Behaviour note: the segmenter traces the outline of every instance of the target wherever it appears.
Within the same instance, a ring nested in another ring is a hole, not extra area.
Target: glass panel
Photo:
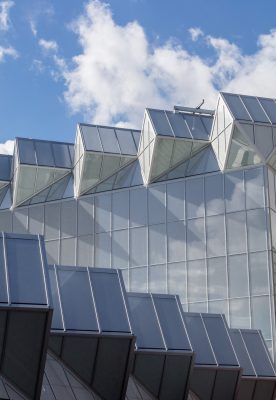
[[[246,208],[248,209],[253,208],[264,207],[265,203],[264,198],[264,185],[263,168],[255,168],[253,169],[245,170],[245,178],[246,200]]]
[[[128,266],[129,253],[128,246],[128,230],[123,230],[119,231],[113,231],[112,234],[112,267],[119,268],[129,267]]]
[[[173,153],[171,159],[171,164],[170,168],[174,167],[181,162],[187,160],[191,157],[192,153],[191,152],[193,144],[193,142],[192,141],[180,140],[175,140],[173,149]]]
[[[262,252],[260,253],[249,254],[249,260],[250,282],[251,295],[269,294],[269,289],[268,266],[268,252]]]
[[[73,201],[63,201],[61,204],[61,236],[62,238],[70,236],[77,236],[77,204],[75,200],[71,200]]]
[[[115,134],[115,130],[112,128],[110,128],[98,127],[99,132],[104,152],[107,152],[116,154],[120,154],[120,149],[118,143],[118,141]]]
[[[103,233],[101,234],[96,234],[95,237],[95,266],[98,267],[110,267],[111,259],[110,260],[111,250],[111,238],[109,233]]]
[[[35,141],[34,144],[36,152],[37,162],[38,165],[50,166],[54,167],[55,165],[54,159],[52,151],[52,147],[50,142],[39,141]]]
[[[166,233],[165,226],[166,225],[163,224],[159,225],[149,226],[149,263],[152,264],[157,264],[166,262]]]
[[[73,153],[73,145],[69,145],[60,143],[52,143],[52,147],[54,156],[55,164],[56,167],[65,168],[71,169],[73,165],[73,156],[70,154]]]
[[[174,140],[168,139],[162,139],[158,138],[157,141],[154,152],[154,156],[152,159],[152,165],[151,178],[153,178],[157,177],[168,170],[169,170],[171,164],[172,152],[173,152]]]
[[[181,112],[175,112],[165,111],[165,113],[173,130],[174,134],[176,137],[187,138],[192,139],[188,126]]]
[[[104,179],[108,177],[114,173],[119,169],[120,165],[120,157],[118,156],[103,155],[103,160],[101,174],[101,179]]]
[[[167,224],[167,229],[168,251],[168,262],[178,261],[182,261],[186,259],[186,227],[184,222],[180,221],[175,221],[177,222],[172,222]]]
[[[188,170],[186,174],[187,176],[191,176],[205,174],[212,172],[216,172],[221,170],[219,166],[218,161],[211,146],[209,145],[210,146],[206,146],[189,160]]]
[[[19,158],[19,162],[24,164],[28,164],[37,165],[34,146],[34,141],[32,140],[18,138],[17,141]]]
[[[166,265],[155,265],[149,267],[149,291],[153,293],[167,293],[166,276]]]
[[[151,349],[164,349],[164,343],[162,339],[161,333],[156,314],[154,308],[152,300],[150,296],[128,294],[128,299],[131,312],[133,316],[133,331],[136,333],[137,339],[136,341],[138,348]]]
[[[183,116],[185,119],[189,127],[191,134],[194,139],[209,140],[209,136],[207,131],[201,120],[200,116],[198,115],[193,115],[184,113]]]
[[[221,257],[217,258],[207,259],[208,277],[208,298],[213,300],[214,299],[223,299],[227,297],[227,280],[226,261],[226,257]]]
[[[138,268],[132,268],[130,271],[130,290],[133,291],[146,292],[148,287],[147,283],[148,279],[148,268],[146,267],[140,267]]]
[[[245,298],[241,299],[230,299],[229,303],[230,305],[230,325],[231,327],[240,328],[250,328],[250,315],[249,304],[249,300],[248,298]]]
[[[35,194],[49,185],[54,181],[54,169],[41,168],[37,168],[36,182],[35,185]]]
[[[47,201],[51,201],[55,200],[62,199],[65,194],[66,188],[67,190],[68,183],[71,177],[69,174],[62,179],[52,185],[49,191],[49,193],[47,197]]]
[[[97,232],[110,231],[111,227],[111,195],[109,194],[105,194],[97,196],[94,198],[95,204],[95,232]]]
[[[187,302],[187,271],[186,264],[185,262],[182,262],[178,263],[174,263],[168,264],[167,269],[169,270],[167,271],[168,277],[168,293],[172,294],[176,294],[179,295],[181,302]]]
[[[247,251],[246,246],[246,223],[245,212],[241,211],[242,212],[231,213],[226,215],[226,219],[227,241],[227,248],[229,254],[238,253],[243,253]]]
[[[204,187],[203,182],[204,184],[203,178],[197,178],[193,179],[188,179],[186,182],[186,212],[187,218],[195,218],[199,217],[204,216]]]
[[[207,273],[205,260],[197,260],[195,261],[190,261],[187,263],[188,275],[188,302],[201,301],[205,301],[207,298]]]
[[[224,215],[216,215],[218,216],[206,217],[206,227],[207,249],[207,256],[210,257],[222,256],[225,255],[225,234]]]
[[[133,136],[136,146],[138,152],[140,138],[141,134],[141,132],[139,131],[132,131]]]
[[[5,269],[4,253],[3,244],[3,240],[1,236],[0,241],[0,300],[1,304],[3,302],[8,303],[7,290],[6,276]],[[1,346],[2,348],[2,344],[1,342]]]
[[[80,127],[86,150],[102,152],[103,150],[100,140],[98,130],[96,126],[95,126],[80,124]]]
[[[256,209],[254,210],[247,211],[247,219],[248,241],[248,249],[250,252],[255,251],[259,251],[266,250],[267,246],[266,240],[267,234],[266,217],[266,213],[265,209]]]
[[[225,175],[225,195],[226,211],[229,212],[243,210],[245,209],[245,194],[243,176],[243,171],[238,171],[226,174]]]
[[[75,266],[76,264],[76,238],[69,238],[61,240],[60,251],[60,264],[65,265],[71,266]]]
[[[261,122],[268,123],[270,122],[265,114],[258,101],[256,97],[246,96],[241,96],[241,98],[246,107],[250,114],[252,118],[255,122]]]
[[[263,335],[265,339],[271,339],[272,337],[272,331],[271,320],[270,301],[269,296],[259,296],[257,297],[252,297],[251,301],[252,317],[252,328],[259,329],[261,330]]]
[[[143,227],[139,228],[134,228],[130,229],[130,265],[133,266],[147,265],[147,229],[146,227]]]
[[[15,209],[13,213],[13,232],[20,233],[28,233],[28,208],[23,208],[25,209]]]
[[[112,229],[120,229],[127,228],[129,223],[129,191],[123,191],[119,192],[116,192],[112,194]]]
[[[187,223],[187,259],[190,260],[196,259],[205,258],[206,254],[205,253],[205,236],[204,221],[203,217],[198,219],[188,220]]]
[[[167,184],[167,221],[180,220],[184,219],[185,202],[184,197],[185,197],[184,193],[185,191],[185,182],[183,181],[184,182],[179,182],[175,183]]]
[[[29,208],[29,233],[34,234],[39,234],[43,235],[44,229],[44,207],[42,206],[34,206]]]
[[[59,251],[60,245],[59,240],[51,240],[53,241],[49,241],[45,242],[46,254],[47,260],[49,264],[59,264]]]
[[[94,201],[93,197],[89,197],[87,198],[78,200],[78,235],[85,235],[94,233]]]
[[[17,171],[18,174],[17,179],[17,187],[15,188],[16,192],[16,204],[18,204],[23,201],[32,196],[34,192],[34,188],[36,175],[36,167],[22,166],[21,165]]]
[[[122,154],[127,154],[136,155],[137,153],[136,147],[132,136],[131,131],[121,129],[117,129],[115,130],[121,151]]]
[[[239,131],[235,126],[234,131],[232,138],[227,164],[227,168],[237,168],[242,166],[253,165],[261,163],[261,159],[260,158],[251,147],[249,142]]]
[[[235,118],[239,120],[244,120],[251,121],[251,119],[240,98],[238,95],[235,95],[223,93],[222,95],[234,117]]]
[[[238,358],[240,365],[243,369],[242,374],[244,376],[255,376],[255,372],[247,350],[246,348],[240,332],[239,330],[233,330],[235,329],[229,331],[231,339],[231,340],[234,346],[236,354]]]
[[[10,156],[1,154],[0,157],[0,174],[1,180],[7,181],[10,180],[11,171],[11,167],[12,157]]]
[[[163,110],[159,110],[147,109],[156,132],[159,135],[170,136],[174,136],[168,120],[164,111]]]
[[[137,226],[146,225],[147,223],[147,190],[144,188],[132,190],[130,192],[130,226]]]
[[[77,270],[71,269],[65,270],[61,268],[57,269],[58,274],[61,299],[63,306],[63,315],[66,329],[79,330],[87,330],[98,331],[98,327],[96,317],[92,295],[88,278],[88,272],[85,270]]]
[[[273,140],[273,131],[271,126],[266,126],[254,125],[255,144],[258,149],[264,157],[267,157],[272,151],[274,147]]]
[[[149,224],[156,224],[160,223],[165,222],[166,209],[165,206],[165,189],[166,189],[165,185],[158,185],[160,186],[155,186],[148,189],[148,196],[149,218]]]
[[[17,239],[6,238],[6,244],[7,260],[9,275],[9,281],[11,300],[12,303],[16,303],[47,304],[42,263],[39,244],[38,240],[30,240],[15,238]]]
[[[102,155],[92,154],[85,154],[85,158],[83,168],[83,172],[80,187],[80,193],[82,193],[88,190],[89,189],[99,181],[100,177],[100,173],[102,162]]]
[[[59,238],[60,226],[60,203],[54,203],[52,204],[46,204],[45,207],[45,230],[44,235],[45,233],[45,239],[54,239]]]
[[[271,99],[259,98],[258,99],[264,109],[270,120],[273,124],[276,124],[276,105],[275,101]]]
[[[228,256],[228,268],[229,290],[229,297],[239,297],[248,296],[248,288],[249,282],[247,264],[247,255],[236,255],[234,256]]]
[[[102,331],[117,332],[130,332],[130,329],[126,313],[125,304],[117,272],[113,273],[109,272],[97,272],[90,268],[90,273],[92,284],[100,326]]]
[[[85,235],[87,236],[82,236],[77,238],[77,265],[80,266],[94,266],[93,263],[93,255],[94,243],[94,239],[93,235]]]
[[[217,313],[224,314],[225,316],[227,321],[229,321],[228,310],[228,301],[226,300],[220,300],[218,301],[209,301],[208,304],[208,312],[211,313]]]
[[[223,175],[221,174],[214,174],[216,175],[206,176],[205,179],[205,194],[206,210],[206,214],[209,215],[214,215],[224,213],[223,179]]]

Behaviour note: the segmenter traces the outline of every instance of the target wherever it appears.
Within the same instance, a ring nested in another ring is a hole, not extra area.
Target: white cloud
[[[14,146],[14,141],[12,140],[8,140],[4,143],[0,143],[0,154],[13,154]]]
[[[8,0],[0,2],[0,30],[6,31],[8,30],[10,25],[9,12],[12,6],[14,6],[14,2],[10,0]]]
[[[64,98],[73,113],[81,112],[89,122],[129,125],[140,127],[145,106],[170,108],[175,104],[195,106],[204,98],[206,107],[215,107],[218,90],[228,90],[276,97],[276,30],[259,37],[257,51],[251,55],[245,55],[239,47],[225,39],[205,36],[201,30],[189,32],[195,38],[201,35],[205,43],[214,53],[213,59],[206,59],[188,51],[182,46],[171,41],[159,46],[153,46],[148,40],[142,27],[136,21],[120,26],[114,21],[109,7],[98,0],[90,0],[83,13],[72,25],[81,47],[81,52],[68,63],[55,53],[54,60],[58,73],[52,74],[56,80],[58,75],[64,79],[65,87]]]
[[[192,41],[197,41],[199,38],[200,37],[204,35],[203,30],[202,32],[201,28],[197,27],[192,27],[188,30],[191,36]]]
[[[58,46],[56,42],[52,40],[39,39],[39,46],[46,51],[50,51],[55,52],[58,50]]]
[[[19,55],[17,51],[12,47],[4,47],[0,46],[0,62],[4,61],[5,57],[8,56],[12,57],[13,58],[17,58]]]

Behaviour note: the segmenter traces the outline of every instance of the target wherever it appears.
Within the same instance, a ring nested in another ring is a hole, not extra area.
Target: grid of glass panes
[[[224,174],[217,173],[154,184],[147,188],[143,186],[86,196],[79,199],[68,199],[47,204],[15,209],[12,214],[8,212],[1,212],[0,229],[5,231],[39,233],[45,236],[49,263],[57,263],[67,265],[87,265],[103,267],[117,267],[122,269],[127,289],[134,291],[147,291],[169,293],[178,293],[187,311],[220,312],[225,314],[232,327],[260,327],[271,349],[273,311],[272,310],[271,279],[271,247],[269,237],[269,210],[266,203],[264,171],[266,167],[255,167]]]

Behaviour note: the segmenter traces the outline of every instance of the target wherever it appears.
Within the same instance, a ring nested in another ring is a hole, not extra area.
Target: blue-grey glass
[[[167,279],[168,293],[173,294],[177,294],[180,298],[181,302],[187,302],[187,273],[186,262],[179,262],[177,263],[172,263],[168,264],[167,269]]]
[[[53,186],[50,186],[45,189],[41,191],[36,195],[34,196],[29,200],[25,203],[23,204],[26,205],[30,205],[42,203],[46,202],[50,191],[52,187]]]
[[[268,270],[269,272],[268,265],[268,252],[257,252],[255,253],[250,253],[249,256],[249,264],[248,262],[250,273],[250,289],[252,295],[256,295],[269,294],[269,279]]]
[[[157,135],[168,136],[174,136],[173,132],[170,125],[165,113],[163,110],[159,110],[149,109],[147,110],[149,114],[154,127],[154,129]]]
[[[228,254],[243,253],[247,251],[246,242],[246,219],[245,212],[241,211],[242,212],[230,213],[226,215],[226,221],[227,243],[227,250]]]
[[[227,212],[243,210],[245,209],[245,195],[243,177],[243,171],[237,171],[229,173],[224,175],[225,181],[225,196],[226,210]]]
[[[223,256],[226,254],[225,243],[225,228],[224,215],[217,215],[211,216],[206,218],[206,228],[207,250],[207,257]]]
[[[89,282],[87,270],[79,269],[69,269],[57,268],[61,299],[63,307],[63,313],[65,328],[70,330],[91,331],[98,331],[98,328],[95,310],[93,302],[91,290]]]
[[[103,147],[103,151],[108,153],[121,154],[117,138],[116,137],[114,128],[110,128],[98,127],[99,132],[101,141]]]
[[[2,180],[6,181],[10,180],[11,170],[12,156],[0,154],[0,180]]]
[[[195,353],[195,365],[216,365],[216,361],[215,361],[208,337],[202,320],[200,315],[185,313],[183,313],[184,319],[185,324],[187,331],[192,347],[192,348]]]
[[[37,164],[47,166],[54,167],[55,165],[54,159],[52,151],[51,142],[44,141],[40,141],[36,140],[34,143],[36,154],[37,160]]]
[[[118,192],[114,192],[112,195],[112,230],[117,229],[121,229],[126,228],[128,227],[129,219],[129,191],[122,191]]]
[[[120,268],[128,267],[129,254],[128,243],[128,231],[129,230],[125,229],[124,230],[120,230],[112,232],[112,246],[111,244],[112,252],[112,258],[111,262],[112,268]]]
[[[117,172],[114,185],[114,189],[116,189],[130,187],[131,185],[132,178],[136,167],[136,162],[135,162],[128,165],[122,169],[118,172]]]
[[[144,188],[132,190],[130,192],[130,226],[137,226],[146,225],[147,223],[147,190]]]
[[[208,298],[212,300],[217,299],[223,299],[227,297],[227,278],[226,261],[226,257],[219,257],[207,259],[207,263],[208,275],[207,274],[208,282]]]
[[[179,220],[183,220],[184,218],[185,204],[185,183],[186,182],[183,181],[179,182],[171,183],[167,184],[167,197],[166,201],[167,209],[167,221]]]
[[[162,265],[151,265],[149,268],[148,274],[148,278],[149,292],[154,293],[164,294],[167,293],[167,282],[166,269],[166,265],[164,264],[160,264]]]
[[[130,328],[128,322],[122,289],[121,288],[117,272],[96,272],[90,269],[90,274],[94,296],[101,330],[105,332],[130,332]]]
[[[79,199],[78,202],[78,235],[85,235],[94,233],[94,201],[93,197],[85,197],[87,198]]]
[[[249,295],[248,290],[248,285],[249,279],[248,274],[247,257],[245,253],[240,255],[233,255],[228,257],[228,271],[229,293],[229,297],[241,297]]]
[[[171,262],[178,261],[182,261],[186,259],[186,226],[184,221],[175,221],[167,223],[167,243],[168,261]]]
[[[235,95],[223,93],[222,95],[235,119],[242,120],[251,121],[251,119],[240,98],[238,95]]]
[[[270,122],[267,117],[259,103],[256,97],[246,96],[242,95],[241,98],[246,107],[250,114],[252,118],[255,122],[261,122],[268,123]]]
[[[43,235],[44,225],[44,207],[39,205],[40,206],[34,206],[29,208],[29,216],[28,225],[29,233],[34,234],[39,234]]]
[[[22,209],[15,209],[13,215],[13,231],[17,233],[28,233],[28,208],[24,208]]]
[[[245,173],[245,183],[246,205],[247,209],[255,208],[264,207],[265,203],[264,194],[264,183],[263,168],[254,168],[245,170],[244,175]]]
[[[203,178],[196,178],[192,179],[188,179],[186,182],[186,218],[196,218],[204,216],[204,183]]]
[[[6,238],[6,252],[8,268],[8,275],[11,299],[12,304],[13,303],[47,304],[46,292],[44,278],[43,267],[40,251],[39,240],[29,239],[28,240],[19,238],[14,239],[10,238]]]
[[[275,376],[275,373],[272,367],[271,362],[266,351],[265,350],[265,346],[263,341],[261,337],[258,332],[254,331],[242,331],[242,336],[244,340],[251,359],[253,363],[256,372],[258,376]]]
[[[107,191],[108,191],[112,190],[116,177],[116,175],[114,175],[109,178],[103,181],[96,186],[96,193]]]
[[[0,231],[8,232],[12,232],[12,213],[9,211],[1,211],[0,216]]]
[[[111,195],[109,194],[101,194],[103,195],[96,196],[94,200],[95,202],[95,232],[100,232],[109,231],[111,227]]]
[[[265,339],[272,339],[271,313],[271,308],[270,301],[271,301],[269,296],[252,296],[251,301],[251,307],[252,327],[261,330],[263,335]]]
[[[213,122],[213,118],[214,119],[212,116],[207,116],[201,115],[200,118],[206,129],[210,136],[211,132],[211,130]]]
[[[208,141],[209,139],[209,135],[206,129],[201,120],[200,116],[198,115],[186,114],[186,113],[182,115],[185,119],[189,127],[191,134],[194,139],[204,140]]]
[[[166,262],[166,233],[165,224],[161,224],[159,225],[155,225],[149,226],[149,263],[152,264],[157,264]]]
[[[10,209],[12,205],[12,201],[11,190],[10,186],[7,186],[7,191],[6,189],[5,195],[2,199],[2,202],[0,206],[0,209]]]
[[[140,139],[141,133],[141,131],[133,130],[132,129],[132,133],[133,137],[137,150],[138,151]]]
[[[0,188],[0,209],[1,209],[5,208],[4,202],[4,201],[8,194],[10,187],[10,185],[8,184],[4,186],[5,187]],[[12,207],[11,206],[11,203],[9,206],[10,207],[5,207],[8,208]]]
[[[221,315],[213,315],[203,314],[202,316],[212,347],[214,351],[217,362],[221,365],[229,365],[233,366],[238,364],[231,342],[229,338],[226,326]]]
[[[242,368],[242,375],[245,376],[255,376],[255,372],[251,361],[245,345],[240,331],[238,330],[230,329],[229,331],[230,337],[236,353],[239,363]]]
[[[185,138],[192,139],[192,137],[187,124],[184,118],[183,117],[182,113],[176,113],[169,111],[165,111],[165,113],[173,130],[175,136],[177,137],[181,137]]]
[[[217,159],[215,155],[211,145],[207,146],[204,147],[204,148],[191,158],[188,165],[188,169],[186,173],[186,176],[191,176],[209,173],[218,171],[220,170]]]
[[[110,233],[101,233],[95,235],[95,245],[94,249],[95,255],[95,266],[98,267],[111,267],[110,262],[111,264],[111,237]]]
[[[198,219],[187,220],[187,247],[186,251],[188,260],[193,260],[202,259],[206,257],[205,250],[205,235],[204,218],[196,218]]]
[[[17,141],[19,157],[19,162],[25,164],[37,165],[37,163],[34,146],[34,142],[33,140],[25,139],[18,138]]]
[[[188,273],[187,278],[188,282],[187,286],[188,290],[188,302],[207,301],[207,276],[206,259],[201,260],[189,261],[187,264],[187,269]]]
[[[70,178],[70,174],[69,174],[52,185],[50,189],[49,193],[47,197],[47,201],[50,201],[62,199]]]
[[[45,207],[45,232],[44,230],[45,239],[54,239],[59,238],[60,226],[60,209],[61,204],[59,203],[54,203],[50,204],[46,204]]]
[[[247,211],[247,221],[248,243],[248,252],[267,250],[267,232],[266,213],[266,209],[256,209]]]
[[[68,201],[63,201],[61,204],[61,237],[63,238],[73,236],[77,236],[77,204],[76,200],[70,200]]]
[[[258,98],[258,99],[265,111],[269,118],[272,123],[272,124],[276,124],[276,104],[274,100],[270,99],[262,98]]]
[[[256,147],[263,156],[265,158],[267,158],[273,150],[274,149],[273,138],[273,130],[271,126],[263,125],[259,125],[255,124],[254,127],[255,145]]]
[[[220,172],[219,174],[210,175],[205,177],[205,197],[206,211],[206,215],[214,215],[224,213],[225,208],[224,204],[223,185],[223,176]]]
[[[148,261],[147,254],[147,248],[148,236],[147,231],[148,231],[146,227],[138,227],[136,228],[131,228],[130,231],[130,266],[138,266],[147,265]]]
[[[7,290],[6,273],[5,269],[4,252],[3,243],[3,239],[1,236],[0,241],[0,302],[3,303],[7,303],[8,301]]]
[[[136,341],[137,347],[140,349],[166,349],[162,338],[160,329],[157,318],[152,301],[151,297],[148,295],[134,294],[128,293],[128,300],[129,306],[131,313],[132,329],[137,338]]]
[[[224,314],[228,323],[229,319],[228,302],[227,300],[213,300],[208,302],[208,312],[211,313],[217,313]]]
[[[50,241],[46,241],[45,244],[46,254],[48,263],[51,264],[58,264],[59,262],[59,255],[60,241],[58,240],[52,240]]]
[[[168,349],[179,350],[191,350],[188,338],[185,330],[176,299],[173,297],[163,297],[158,295],[152,297],[156,308],[159,320],[162,330],[166,345]]]
[[[91,151],[102,152],[103,150],[101,143],[97,126],[87,125],[82,124],[81,123],[80,128],[84,142],[84,146],[86,150]]]
[[[72,238],[68,238],[60,240],[60,264],[74,266],[76,261],[76,239],[77,238],[73,237]]]
[[[230,309],[230,326],[236,328],[250,328],[250,317],[249,298],[247,297],[244,298],[230,299],[229,303]]]
[[[156,186],[149,188],[148,193],[148,197],[149,219],[149,224],[156,224],[160,223],[165,222],[165,215],[166,211],[165,206],[165,185],[158,185],[160,186]]]
[[[57,143],[52,143],[52,148],[55,162],[55,166],[59,168],[66,168],[70,169],[73,165],[73,161],[72,152],[74,146],[69,144]]]
[[[136,164],[136,168],[135,166],[133,176],[131,182],[131,186],[134,186],[143,185],[143,179],[142,177],[140,165],[138,159],[136,162],[135,160],[134,167]]]
[[[84,235],[86,236],[81,236],[77,238],[77,265],[82,266],[88,266],[92,267],[93,265],[93,258],[94,240],[94,236],[92,235]]]
[[[132,134],[130,130],[117,129],[115,130],[121,151],[122,154],[126,154],[135,155],[137,154],[137,150],[135,144]]]
[[[148,268],[146,267],[137,267],[139,268],[134,268],[130,269],[129,277],[130,285],[130,290],[134,292],[139,291],[140,293],[144,292],[143,293],[148,291]]]

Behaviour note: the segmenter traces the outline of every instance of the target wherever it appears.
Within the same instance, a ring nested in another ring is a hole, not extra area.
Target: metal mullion
[[[246,238],[245,236],[246,242],[246,257],[247,261],[248,285],[249,308],[250,313],[249,316],[250,327],[252,327],[252,303],[251,298],[252,296],[250,288],[251,284],[251,277],[249,265],[249,259],[248,234],[248,225],[247,220],[248,222],[247,216],[246,201],[245,182],[245,173],[243,170],[243,188],[245,195],[244,203],[245,211],[245,220]]]
[[[168,230],[167,211],[168,211],[167,208],[168,203],[167,200],[167,184],[164,185],[165,189],[165,205],[164,203],[165,209],[165,233],[166,237],[165,256],[165,262],[166,272],[165,270],[166,275],[166,279],[165,288],[167,294],[168,292]]]
[[[11,297],[9,280],[8,265],[7,255],[6,244],[6,235],[3,231],[2,233],[3,249],[4,264],[5,272],[6,283],[7,291],[8,304],[11,304]]]
[[[206,279],[206,295],[207,311],[207,313],[209,309],[209,305],[208,286],[208,271],[207,252],[207,228],[206,230],[207,224],[206,217],[206,213],[205,188],[205,178],[202,179],[203,185],[203,195],[204,213],[203,217],[204,221],[204,230],[205,248],[205,258],[204,263],[205,261]]]
[[[226,280],[227,284],[226,295],[228,319],[228,320],[230,324],[230,304],[229,291],[230,293],[229,286],[229,269],[228,256],[229,258],[228,251],[228,243],[227,224],[226,211],[225,192],[225,174],[223,174],[222,178],[223,200],[223,204],[224,208],[223,212],[224,226],[225,249],[225,256],[226,276]]]
[[[208,332],[203,319],[202,314],[203,313],[199,313],[200,318],[202,322],[206,335],[211,349],[212,353],[214,357],[215,363],[216,361],[217,366],[219,366],[214,350],[209,337]]]
[[[39,247],[40,256],[41,260],[42,270],[44,284],[46,295],[46,300],[48,305],[50,304],[48,290],[48,285],[46,279],[45,269],[46,269],[44,261],[43,253],[42,252],[42,248],[41,237],[42,236],[38,235]]]
[[[91,293],[91,295],[95,311],[96,321],[97,319],[98,330],[101,335],[102,331],[100,324],[99,316],[95,299],[93,288],[93,286],[89,270],[89,267],[86,267],[87,272],[88,276],[89,285]]]
[[[270,123],[272,126],[272,122],[264,108],[259,100],[258,96],[257,98],[256,96],[255,98],[263,111]]]
[[[61,317],[63,326],[63,330],[66,331],[66,327],[65,322],[63,310],[62,299],[60,291],[59,279],[58,278],[57,269],[56,265],[53,266],[55,278],[57,287],[57,291],[59,303],[61,313]]]
[[[248,354],[249,359],[254,371],[256,377],[258,376],[257,371],[256,373],[255,367],[251,358],[250,354],[248,350],[245,342],[243,337],[241,329],[238,329],[238,331],[242,340],[243,343],[246,350],[247,356]]]

